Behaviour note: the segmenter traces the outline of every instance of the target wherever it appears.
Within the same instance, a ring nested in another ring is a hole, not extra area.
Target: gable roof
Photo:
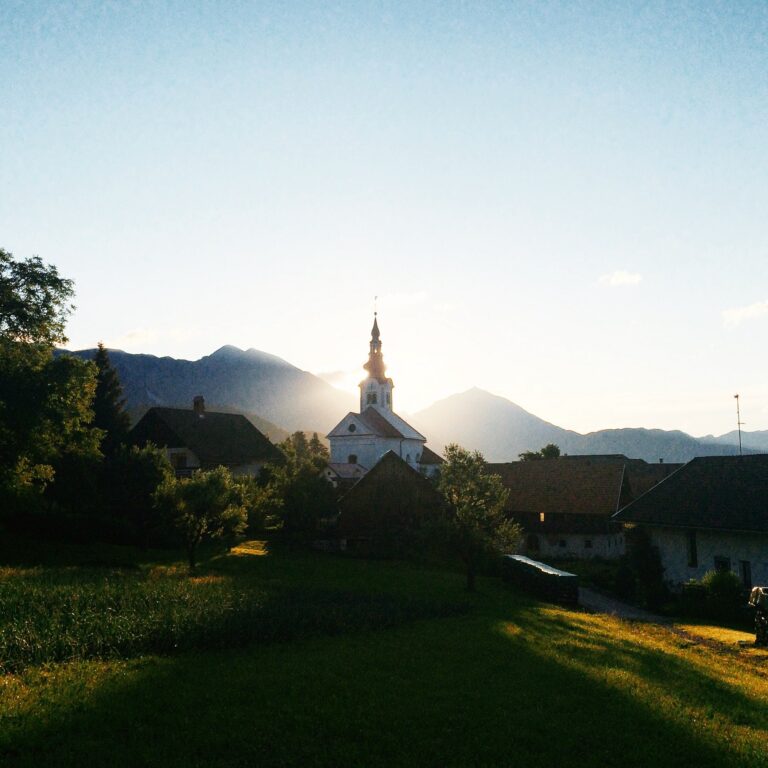
[[[284,457],[280,450],[269,441],[245,416],[238,414],[207,412],[201,415],[192,410],[166,407],[153,407],[148,410],[131,431],[131,442],[138,444],[150,442],[170,448],[187,447],[197,456],[203,468],[211,468],[219,465],[234,466],[267,461],[282,462]]]
[[[506,509],[510,512],[590,514],[595,515],[612,515],[618,509],[624,482],[624,464],[619,462],[598,462],[569,460],[565,461],[556,458],[521,462],[488,464],[488,471],[500,476],[509,493]]]
[[[384,477],[391,481],[406,482],[418,488],[429,496],[442,504],[444,499],[434,483],[391,450],[385,453],[376,463],[373,468],[364,475],[340,501],[342,508],[354,498],[365,494],[367,489],[375,487]]]
[[[444,459],[425,445],[423,448],[418,464],[422,465],[440,465],[446,462]]]
[[[359,419],[370,428],[373,433],[378,436],[383,437],[405,438],[405,435],[388,420],[376,409],[369,406],[360,414]]]
[[[619,521],[679,527],[742,531],[768,532],[768,453],[740,456],[698,457],[689,462],[637,499],[620,510],[613,518]]]
[[[349,412],[331,431],[326,437],[343,437],[371,434],[378,437],[401,439],[414,439],[426,442],[426,438],[398,416],[391,411],[380,409],[373,406],[369,406],[359,414]],[[342,426],[348,423],[355,423],[367,431],[362,432],[359,428],[351,432]]]

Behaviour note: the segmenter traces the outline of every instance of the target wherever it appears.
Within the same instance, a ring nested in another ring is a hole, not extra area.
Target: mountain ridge
[[[434,445],[444,445],[450,442],[458,442],[466,448],[480,450],[488,461],[515,461],[523,451],[536,450],[549,443],[557,444],[563,453],[573,455],[622,453],[631,458],[641,458],[647,461],[685,462],[696,456],[738,454],[738,446],[718,438],[698,439],[682,431],[641,428],[616,428],[599,430],[584,434],[557,426],[528,412],[520,406],[505,398],[475,387],[464,392],[449,396],[412,415],[414,426],[429,436]],[[747,447],[744,452],[751,453],[755,450]]]
[[[260,429],[277,440],[296,430],[325,434],[348,412],[357,409],[357,397],[337,389],[314,374],[302,370],[278,356],[255,349],[242,350],[232,345],[226,345],[194,361],[109,349],[110,358],[120,377],[129,412],[135,422],[150,406],[191,407],[193,396],[203,394],[210,409],[242,412]],[[514,461],[522,451],[535,450],[554,442],[570,455],[618,453],[648,461],[682,462],[703,455],[733,455],[738,453],[738,433],[696,438],[682,431],[641,428],[612,428],[583,434],[548,422],[503,397],[477,387],[449,396],[408,417],[409,422],[428,437],[429,444],[440,452],[450,441],[481,451],[488,461]],[[741,434],[745,453],[768,451],[768,431]],[[71,354],[84,359],[93,359],[95,348],[70,352],[58,349],[57,354]]]

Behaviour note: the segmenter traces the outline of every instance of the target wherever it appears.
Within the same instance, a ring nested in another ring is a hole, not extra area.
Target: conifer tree
[[[93,425],[106,432],[101,444],[102,452],[108,456],[112,455],[118,447],[126,442],[130,425],[130,420],[125,408],[125,401],[121,384],[117,372],[112,365],[106,348],[103,343],[99,342],[94,361],[97,367],[97,385],[93,404],[94,418]]]

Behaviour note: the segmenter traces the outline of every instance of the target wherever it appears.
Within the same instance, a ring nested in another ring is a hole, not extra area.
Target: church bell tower
[[[392,397],[393,383],[392,379],[386,377],[386,371],[381,350],[380,332],[377,321],[377,314],[375,311],[368,360],[364,367],[369,376],[360,383],[360,410],[361,414],[367,407],[373,407],[379,410],[393,411]]]

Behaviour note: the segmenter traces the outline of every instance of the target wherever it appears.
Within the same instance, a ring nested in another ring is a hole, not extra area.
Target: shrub
[[[727,621],[737,618],[742,611],[744,603],[743,588],[738,576],[729,570],[713,570],[706,573],[702,579],[701,583],[706,592],[706,613],[710,618]]]

